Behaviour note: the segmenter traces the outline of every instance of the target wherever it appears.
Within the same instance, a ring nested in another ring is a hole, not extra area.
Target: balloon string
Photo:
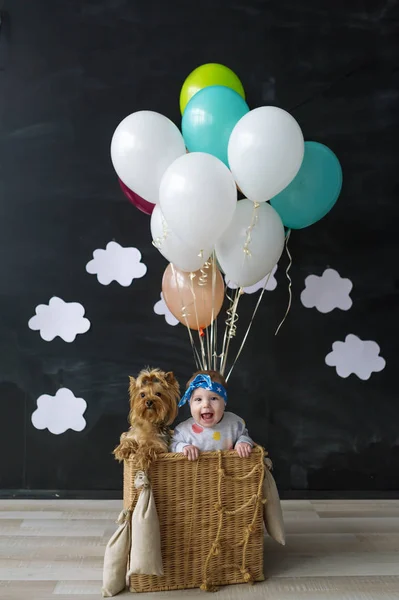
[[[200,274],[199,278],[198,285],[202,287],[206,286],[208,281],[208,270],[211,265],[211,263],[208,259],[203,265],[200,269],[201,276]]]
[[[216,280],[215,263],[214,250],[210,259],[209,265],[212,266],[211,277],[211,286],[212,284],[211,293],[212,300],[211,305],[211,322],[209,328],[210,333],[209,334],[208,357],[208,364],[210,369],[214,368],[214,350],[215,352],[214,343],[214,339],[215,315],[215,284]],[[207,333],[208,333],[208,328],[206,329]]]
[[[252,258],[252,254],[250,248],[252,241],[252,233],[257,224],[259,220],[259,211],[260,203],[253,202],[253,208],[251,217],[251,221],[245,231],[246,233],[246,238],[244,244],[242,248],[242,256],[241,273],[245,273],[246,269],[248,266],[248,261],[250,262]]]
[[[287,317],[291,308],[292,300],[292,280],[289,273],[292,265],[292,257],[288,245],[289,240],[291,232],[291,229],[289,229],[286,236],[285,243],[285,248],[289,259],[289,263],[285,272],[288,282],[288,289],[289,299],[287,308],[284,316],[282,320],[276,330],[275,337],[279,332]]]
[[[177,278],[176,272],[172,264],[172,270],[175,276],[175,280],[179,295],[181,306],[181,310],[182,318],[184,319],[189,337],[194,356],[195,364],[196,362],[197,369],[202,369],[203,367],[199,353],[195,345],[194,339],[190,328],[188,322],[188,317],[190,314],[187,310],[187,306],[184,305]]]
[[[262,290],[252,315],[247,329],[239,349],[231,367],[226,377],[227,382],[240,356],[246,342],[256,314],[267,286],[272,271],[270,271],[263,286]]]
[[[217,370],[217,360],[218,356],[217,352],[218,340],[218,329],[217,318],[215,318],[214,323],[214,329],[213,348],[212,352],[213,360],[213,370]]]
[[[226,326],[224,340],[223,345],[222,358],[222,362],[220,372],[223,375],[225,371],[229,348],[231,339],[235,336],[237,327],[236,323],[239,317],[237,311],[239,300],[243,292],[243,288],[241,287],[236,290],[234,299],[231,298],[226,294],[227,297],[231,302],[229,309],[227,311],[228,317],[226,320]]]
[[[225,328],[223,337],[222,346],[221,352],[218,358],[220,359],[219,372],[222,373],[222,369],[224,358],[226,345],[227,341],[228,331],[228,326],[226,322],[225,323]],[[226,297],[230,302],[229,308],[227,309],[227,313],[229,313],[229,311],[232,307],[234,301],[233,300],[227,293],[228,284],[226,282],[225,289],[225,295]]]
[[[215,371],[216,370],[221,371],[222,362],[224,357],[225,347],[227,339],[227,326],[226,324],[223,336],[221,351],[219,355],[217,352],[215,352],[216,356],[216,364],[217,366],[217,359],[221,360],[220,361],[218,369],[216,365]],[[230,282],[225,282],[224,287],[224,295],[230,302],[230,307],[231,307],[233,300],[228,296],[227,292],[228,288],[228,283]]]
[[[252,239],[252,231],[255,227],[257,223],[259,218],[257,213],[260,206],[260,204],[254,201],[253,211],[250,224],[246,230],[246,238],[243,249],[244,255],[251,256],[251,253],[249,247],[251,243]]]
[[[177,275],[174,265],[171,263],[172,272],[175,280],[176,287],[178,291],[181,306],[181,310],[182,318],[184,319],[188,334],[193,354],[194,360],[197,370],[202,369],[202,366],[200,357],[194,341],[192,333],[187,320],[188,315],[187,311],[187,307],[184,305],[178,282]]]
[[[228,356],[228,351],[231,338],[236,334],[238,315],[236,313],[239,296],[244,293],[243,288],[239,288],[238,296],[236,293],[237,304],[229,298],[226,287],[226,296],[232,302],[228,311],[229,318],[226,323],[229,327],[229,329],[225,331],[225,337],[223,342],[222,359],[222,373],[224,373]],[[242,250],[243,250],[241,271],[245,272],[245,262],[252,259],[252,254],[250,248],[252,240],[252,233],[259,220],[259,211],[260,203],[256,202],[253,202],[253,209],[250,222],[246,230],[246,238]],[[232,314],[235,309],[233,319]],[[227,337],[226,335],[226,331],[228,331]]]
[[[162,228],[162,236],[156,238],[152,241],[152,245],[156,247],[158,250],[161,249],[163,244],[166,240],[168,236],[168,229],[167,224],[162,214],[161,218]]]
[[[213,370],[217,370],[217,315],[215,315],[215,303],[216,281],[216,254],[213,250],[212,257],[212,309],[211,336],[211,352],[210,363],[212,366]]]
[[[211,358],[210,339],[210,334],[208,330],[208,328],[207,326],[204,330],[205,337],[206,339],[207,365],[211,368]]]
[[[188,333],[194,356],[194,360],[196,365],[197,370],[202,370],[203,368],[200,357],[193,338],[190,327],[187,325]]]
[[[226,321],[226,325],[228,326],[228,337],[229,339],[233,338],[236,334],[237,328],[236,324],[238,320],[237,308],[238,302],[241,292],[241,287],[236,293],[235,298],[233,302],[233,306],[227,311],[228,317]]]
[[[208,282],[208,271],[211,265],[211,261],[207,260],[202,266],[199,270],[200,274],[198,278],[198,286],[203,287],[207,286]],[[210,369],[211,363],[211,345],[210,336],[207,328],[205,328],[206,343],[207,355],[207,363]],[[203,257],[203,250],[201,250],[199,256]],[[212,320],[213,318],[213,302],[212,304]]]
[[[195,279],[196,275],[194,272],[190,272],[190,286],[193,299],[196,322],[199,340],[202,360],[202,369],[207,371],[207,365],[205,349],[203,337],[201,334],[201,329],[199,321],[197,308],[196,295],[194,288],[193,280]]]

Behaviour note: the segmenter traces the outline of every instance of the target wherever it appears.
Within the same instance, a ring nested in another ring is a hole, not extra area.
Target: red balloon
[[[122,180],[118,178],[119,184],[122,191],[127,198],[134,206],[147,215],[151,215],[154,209],[155,204],[149,202],[144,199],[137,194],[125,185]]]

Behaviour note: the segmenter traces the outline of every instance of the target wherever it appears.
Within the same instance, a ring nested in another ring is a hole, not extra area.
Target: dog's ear
[[[170,386],[176,385],[177,381],[175,377],[173,372],[170,371],[165,374],[165,380]]]
[[[170,425],[174,421],[177,416],[178,412],[179,388],[179,383],[175,377],[173,372],[167,372],[165,375],[165,379],[170,389],[170,410],[168,422],[167,424]]]
[[[129,377],[129,389],[130,401],[132,402],[136,387],[136,380],[134,377],[130,376]]]
[[[174,421],[176,418],[178,414],[178,407],[177,402],[175,398],[171,398],[170,409],[170,411],[168,417],[167,425],[171,425]]]
[[[176,397],[179,396],[180,385],[179,384],[173,372],[167,372],[165,375],[165,380],[167,384],[172,390]]]

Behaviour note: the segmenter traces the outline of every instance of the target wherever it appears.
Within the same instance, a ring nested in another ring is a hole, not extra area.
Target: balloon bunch
[[[250,110],[245,100],[245,93],[239,78],[227,67],[217,64],[206,64],[195,69],[184,82],[180,95],[182,119],[181,132],[167,117],[152,111],[139,111],[128,116],[116,127],[111,144],[111,158],[123,192],[136,207],[151,216],[151,232],[154,245],[169,262],[163,277],[162,287],[164,299],[169,309],[180,322],[186,325],[197,366],[225,371],[230,341],[236,335],[238,315],[237,306],[244,289],[267,277],[277,263],[288,240],[284,228],[301,229],[318,221],[330,211],[339,196],[342,183],[342,172],[338,159],[330,149],[318,142],[305,142],[298,122],[286,111],[270,105]],[[229,302],[221,351],[218,347],[217,319],[226,293]],[[267,283],[266,280],[233,366],[241,352]],[[234,292],[230,296],[225,289],[221,269]],[[237,188],[246,197],[237,202]],[[198,331],[198,342],[194,341],[192,330]]]

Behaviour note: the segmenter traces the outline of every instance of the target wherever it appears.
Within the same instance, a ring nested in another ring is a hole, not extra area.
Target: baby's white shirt
[[[196,446],[199,450],[204,451],[226,450],[233,449],[237,443],[244,442],[253,446],[254,442],[249,436],[243,419],[236,415],[230,412],[225,412],[221,420],[215,425],[211,427],[203,427],[195,422],[192,417],[181,423],[175,428],[170,448],[170,452],[182,452],[184,447],[190,445]]]

